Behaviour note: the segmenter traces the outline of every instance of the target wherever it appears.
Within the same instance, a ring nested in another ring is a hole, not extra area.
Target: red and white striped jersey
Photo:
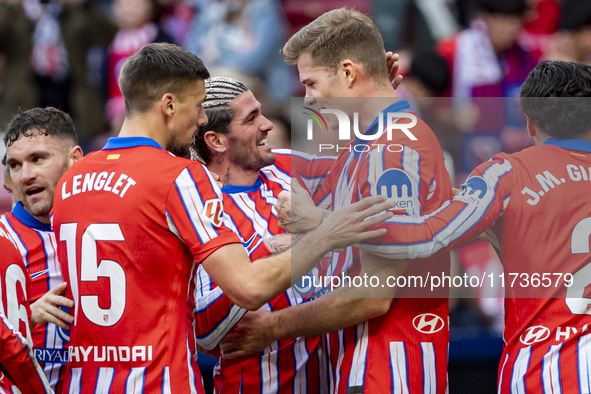
[[[75,302],[69,350],[69,360],[64,393],[203,393],[201,376],[193,356],[196,352],[193,332],[193,278],[198,264],[223,245],[240,242],[237,236],[225,226],[221,192],[204,166],[173,155],[161,149],[155,141],[143,137],[111,138],[102,150],[88,155],[73,165],[60,180],[56,189],[53,211],[53,227],[59,243],[58,250],[64,274],[69,282],[68,295]]]
[[[447,290],[428,296],[410,292],[394,299],[387,314],[328,335],[329,346],[331,393],[445,393],[447,389],[447,363],[449,335]],[[418,141],[411,140],[400,132],[389,140],[386,132],[373,143],[356,139],[343,150],[314,199],[317,205],[339,208],[373,195],[385,195],[396,204],[392,211],[397,215],[430,213],[451,197],[451,181],[445,168],[443,154],[436,137],[428,126],[417,117],[417,125],[409,129]],[[324,267],[327,275],[334,276],[343,273],[353,276],[360,273],[359,249],[351,247],[342,253],[334,253],[331,262]],[[449,253],[441,254],[409,265],[404,275],[425,276],[431,271],[449,272]],[[411,112],[406,100],[400,100],[383,111],[385,113]],[[365,134],[376,135],[380,123],[377,117]],[[380,243],[389,240],[394,230],[386,226],[388,233],[380,238]],[[375,254],[390,257],[379,250],[368,248]],[[384,114],[383,125],[388,125]]]
[[[314,157],[286,150],[275,150],[276,158],[275,163],[260,170],[260,176],[252,186],[225,186],[222,190],[224,197],[224,210],[228,217],[231,229],[237,233],[248,254],[253,261],[271,254],[262,240],[285,232],[279,227],[274,206],[280,192],[291,189],[291,179],[292,169],[298,172],[299,183],[313,191],[318,187],[323,178],[313,174],[325,174],[335,159]],[[220,360],[214,372],[215,393],[296,393],[309,394],[327,392],[326,380],[320,372],[326,370],[319,336],[275,342],[261,354],[254,355],[237,360]],[[203,267],[199,267],[196,282],[196,323],[195,332],[199,345],[212,350],[247,311],[233,304],[208,276]],[[310,299],[309,292],[299,292],[295,285],[262,307],[272,311],[289,307]]]
[[[591,191],[591,142],[575,139],[557,139],[551,138],[542,145],[529,148],[514,154],[499,154],[476,168],[462,187],[462,192],[431,215],[420,217],[394,217],[388,225],[397,227],[396,235],[388,244],[381,247],[400,258],[422,257],[442,249],[457,246],[472,239],[494,223],[493,231],[498,241],[504,267],[505,308],[506,318],[504,337],[505,344],[499,370],[499,393],[549,392],[554,393],[591,393],[591,340],[588,331],[591,320],[591,299],[585,289],[589,284],[589,275],[591,220],[591,207],[588,202]]]
[[[12,393],[21,392],[25,394],[53,393],[45,376],[34,355],[29,323],[31,313],[28,298],[31,286],[31,281],[15,242],[4,227],[0,223],[0,248],[2,255],[0,262],[0,372],[2,376],[0,380],[0,393]]]
[[[41,222],[31,215],[23,206],[21,202],[17,202],[12,211],[2,216],[0,220],[15,241],[17,245],[32,281],[31,292],[29,296],[29,303],[34,303],[51,289],[63,281],[61,268],[58,260],[56,239],[50,225]],[[67,349],[70,332],[50,323],[36,325],[31,331],[36,357],[43,369],[52,388],[57,392],[61,392],[68,358]]]

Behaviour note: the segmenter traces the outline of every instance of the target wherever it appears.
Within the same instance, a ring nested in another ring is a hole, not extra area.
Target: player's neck
[[[215,157],[213,162],[208,164],[207,168],[220,176],[220,182],[225,186],[253,186],[259,177],[259,171],[245,170],[226,160],[216,160]]]
[[[32,215],[32,216],[40,222],[44,224],[51,224],[51,221],[49,215],[36,216]]]
[[[135,116],[125,119],[118,136],[121,137],[145,137],[150,138],[157,142],[164,150],[166,148],[168,137],[161,131],[165,129],[165,125],[160,125],[156,122],[149,116]]]
[[[382,92],[381,96],[377,91],[375,96],[368,97],[361,100],[359,104],[360,108],[359,113],[359,126],[361,130],[367,130],[382,110],[383,111],[394,103],[399,100],[392,88],[391,94],[383,94],[389,92]]]

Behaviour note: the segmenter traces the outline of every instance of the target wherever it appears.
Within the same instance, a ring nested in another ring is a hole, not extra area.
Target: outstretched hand
[[[69,324],[73,322],[75,318],[59,308],[60,306],[73,307],[75,302],[63,296],[66,292],[67,286],[67,282],[62,282],[54,287],[31,305],[31,326],[38,324],[52,323],[64,329],[70,329]]]
[[[388,210],[395,206],[392,202],[386,202],[385,196],[368,197],[350,205],[336,209],[332,214],[325,218],[321,225],[316,230],[320,234],[325,234],[331,245],[331,250],[336,250],[345,248],[351,245],[371,239],[385,234],[386,229],[380,229],[365,231],[368,228],[375,226],[392,217],[393,213]]]

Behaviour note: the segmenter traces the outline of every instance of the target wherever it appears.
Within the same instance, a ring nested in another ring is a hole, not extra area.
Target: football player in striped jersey
[[[83,155],[81,149],[77,144],[77,137],[72,120],[69,115],[55,108],[35,108],[16,115],[7,126],[4,141],[7,150],[6,157],[6,165],[10,180],[13,196],[19,199],[11,212],[2,216],[0,220],[14,239],[20,251],[32,281],[30,297],[32,316],[32,335],[36,356],[54,390],[60,393],[65,373],[65,366],[68,361],[67,345],[69,337],[69,327],[72,317],[59,307],[71,307],[72,301],[62,296],[66,289],[57,255],[57,242],[50,225],[50,212],[53,205],[53,197],[58,180],[69,167]]]
[[[291,190],[292,169],[309,191],[314,193],[322,179],[313,175],[325,174],[333,163],[334,158],[312,156],[287,150],[272,150],[266,142],[268,134],[273,132],[273,125],[262,113],[261,106],[252,93],[240,82],[232,78],[215,77],[205,81],[207,97],[203,105],[209,120],[208,125],[200,127],[193,150],[193,159],[203,160],[209,169],[221,175],[224,209],[232,230],[237,233],[251,260],[266,256],[274,252],[271,237],[285,235],[289,237],[279,225],[274,207],[281,192]],[[308,338],[299,338],[276,342],[259,354],[236,360],[220,359],[214,373],[216,393],[319,393],[327,391],[327,380],[321,376],[320,371],[325,371],[326,362],[321,351],[319,335]],[[211,279],[201,265],[196,276],[196,341],[205,348],[212,349],[247,311],[236,306]],[[264,305],[266,310],[282,309],[309,299],[313,294],[298,292],[299,286],[294,286]]]
[[[420,216],[396,216],[387,221],[386,226],[395,230],[390,237],[367,243],[363,247],[394,258],[407,259],[424,258],[440,251],[458,246],[473,239],[492,225],[496,246],[504,266],[505,310],[504,348],[499,368],[498,389],[499,393],[591,393],[591,340],[589,335],[591,300],[588,296],[591,222],[591,207],[589,203],[591,170],[591,66],[577,63],[553,61],[541,63],[532,70],[521,88],[521,106],[527,118],[527,130],[536,145],[513,154],[500,153],[476,168],[462,186],[460,193],[431,214]]]
[[[195,293],[193,277],[200,263],[234,303],[248,309],[256,309],[289,287],[292,275],[306,274],[328,250],[359,242],[378,233],[362,231],[390,217],[390,213],[379,213],[391,206],[379,197],[365,199],[332,215],[314,232],[305,236],[289,251],[251,263],[239,237],[228,227],[221,193],[213,178],[202,164],[176,156],[165,150],[185,154],[198,128],[208,122],[202,106],[205,96],[204,81],[210,75],[198,57],[173,44],[149,44],[125,61],[119,81],[126,105],[126,117],[118,138],[111,138],[102,150],[88,155],[74,164],[59,181],[54,202],[53,228],[59,241],[58,252],[64,273],[69,280],[68,293],[75,303],[65,390],[71,393],[116,391],[122,393],[203,393],[199,370],[193,357],[195,352],[194,323]]]
[[[334,209],[350,204],[366,196],[385,194],[395,203],[394,212],[398,215],[432,212],[451,196],[451,181],[445,168],[443,154],[434,133],[414,114],[405,100],[398,100],[389,78],[382,38],[374,23],[366,16],[353,10],[340,9],[327,12],[292,36],[282,50],[287,63],[297,64],[300,78],[306,89],[306,104],[323,109],[339,108],[354,120],[353,111],[358,112],[360,129],[366,135],[340,148],[340,154],[314,199],[317,204]],[[268,314],[259,314],[243,319],[220,345],[229,358],[256,350],[275,340],[328,333],[330,393],[387,393],[404,392],[445,393],[447,389],[448,303],[446,291],[425,296],[387,292],[368,292],[368,288],[336,290],[332,295]],[[443,253],[407,267],[405,263],[353,247],[342,253],[334,253],[327,276],[350,275],[426,275],[430,270],[449,271],[449,253]],[[417,121],[410,129],[417,140],[413,140],[400,132],[391,137],[378,127],[392,122],[401,124],[414,117]],[[360,106],[347,108],[341,104],[349,104],[353,101]],[[387,119],[387,112],[400,114],[393,119]],[[382,135],[376,141],[367,142],[376,134]],[[386,225],[387,233],[380,238],[387,239],[391,231]]]

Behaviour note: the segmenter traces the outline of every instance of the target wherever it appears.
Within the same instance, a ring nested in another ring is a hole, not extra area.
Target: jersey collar
[[[154,140],[150,138],[144,137],[110,137],[102,150],[111,150],[118,149],[131,148],[141,146],[151,146],[156,148],[162,150],[159,144]]]
[[[549,138],[542,144],[547,145],[554,145],[566,149],[591,153],[591,142],[584,140],[575,138],[567,139]]]
[[[262,180],[260,176],[260,174],[256,182],[251,186],[246,186],[230,185],[224,186],[221,190],[223,193],[230,194],[246,192],[254,192],[258,190],[262,184]]]
[[[11,212],[19,221],[28,227],[36,230],[47,231],[51,231],[51,224],[46,224],[41,222],[30,214],[24,207],[19,200],[15,205],[15,206]]]
[[[380,112],[383,117],[383,125],[385,126],[387,123],[387,113],[398,112],[410,112],[411,110],[410,106],[407,100],[402,99],[392,104],[385,109]],[[377,133],[377,129],[379,125],[379,114],[373,121],[369,128],[362,134],[367,135],[374,135]],[[357,158],[362,154],[363,149],[359,149],[359,151],[354,149],[357,145],[366,145],[370,142],[356,138],[353,144],[354,157]]]

